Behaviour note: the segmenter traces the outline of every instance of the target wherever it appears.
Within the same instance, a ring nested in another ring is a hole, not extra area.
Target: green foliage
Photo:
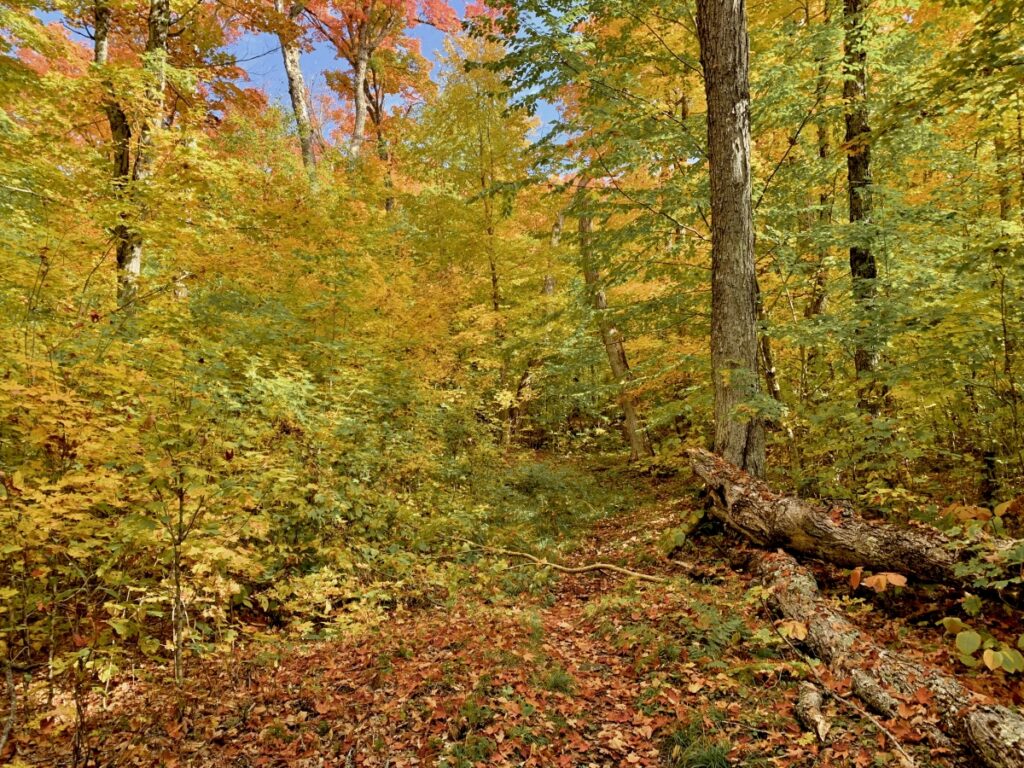
[[[709,733],[704,723],[696,719],[678,727],[669,738],[665,748],[668,756],[668,764],[675,768],[726,768],[730,763],[728,759],[729,746],[721,740],[716,738],[713,733]]]

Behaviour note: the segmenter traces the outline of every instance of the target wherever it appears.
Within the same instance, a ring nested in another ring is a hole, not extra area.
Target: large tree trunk
[[[1013,709],[990,702],[939,671],[923,667],[900,654],[878,646],[821,598],[813,577],[785,553],[772,553],[759,557],[754,570],[770,590],[773,604],[787,618],[801,623],[807,628],[806,645],[840,678],[851,677],[855,694],[883,716],[898,717],[900,701],[926,702],[930,718],[937,721],[942,731],[958,744],[968,748],[983,764],[992,768],[1024,768],[1024,718]]]
[[[844,92],[849,212],[849,223],[855,227],[854,242],[849,251],[853,295],[857,309],[854,357],[856,376],[863,379],[861,399],[861,406],[876,411],[881,403],[873,378],[878,360],[877,330],[872,327],[876,320],[874,306],[877,290],[877,268],[868,228],[872,213],[870,150],[870,131],[867,101],[867,75],[864,15],[866,0],[844,0]]]
[[[845,567],[863,567],[872,571],[898,572],[921,580],[963,587],[970,585],[971,577],[958,575],[958,566],[972,554],[935,529],[925,526],[905,527],[866,521],[846,509],[785,496],[772,491],[767,484],[705,450],[691,449],[689,453],[692,468],[708,487],[714,499],[713,515],[756,545],[765,548],[784,548],[792,552],[811,556]],[[1015,540],[992,541],[990,555],[997,559],[1002,552],[1020,545]]]
[[[300,47],[296,38],[279,32],[278,34],[293,112],[296,123],[302,158],[305,168],[312,174],[316,162],[313,146],[312,126],[307,102],[306,89],[300,62]],[[288,20],[294,22],[302,11],[302,4],[296,3],[288,9],[287,16]],[[282,14],[286,13],[284,0],[275,0],[275,9]]]
[[[628,388],[633,379],[621,333],[607,318],[607,300],[592,253],[592,219],[586,215],[579,217],[579,244],[585,280],[591,303],[596,313],[599,329],[613,375],[620,388],[620,400],[623,408],[625,433],[630,446],[631,460],[652,456],[654,452],[634,395]]]
[[[697,24],[708,109],[708,155],[710,167],[712,226],[712,308],[711,351],[715,401],[715,450],[725,458],[758,476],[763,473],[765,449],[764,427],[760,417],[742,409],[758,392],[757,296],[751,192],[748,57],[745,0],[697,0]]]

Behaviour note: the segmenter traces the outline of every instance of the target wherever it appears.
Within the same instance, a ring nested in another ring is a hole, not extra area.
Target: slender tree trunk
[[[618,329],[607,320],[607,301],[605,292],[600,283],[600,276],[593,260],[592,245],[593,220],[586,214],[579,218],[580,253],[583,264],[584,277],[591,303],[596,313],[599,329],[613,375],[620,388],[620,400],[623,408],[625,433],[630,446],[630,460],[653,456],[654,452],[634,395],[627,388],[633,379],[622,337]]]
[[[353,137],[353,154],[358,155],[361,151],[365,142],[368,106],[366,92],[366,83],[370,58],[370,53],[364,41],[359,39],[354,69],[354,107],[355,111]]]
[[[818,69],[815,87],[817,110],[815,121],[818,157],[822,182],[826,182],[830,167],[831,145],[831,134],[827,112],[824,107],[829,84],[827,63],[828,49],[822,44],[816,54]],[[804,318],[810,319],[824,314],[828,303],[828,266],[830,259],[830,247],[823,243],[818,249],[810,297],[804,309]],[[809,379],[812,374],[811,369],[819,355],[819,345],[815,344],[810,347],[802,349],[803,369],[801,377],[801,400],[807,400],[810,395]],[[817,196],[817,222],[819,229],[823,231],[831,224],[832,191],[826,184]],[[822,26],[827,27],[831,22],[832,0],[824,0]],[[805,23],[811,24],[809,13]]]
[[[849,223],[854,226],[854,242],[849,251],[853,295],[857,309],[854,356],[856,377],[867,380],[862,384],[861,406],[876,411],[880,405],[873,380],[878,361],[878,348],[874,306],[877,292],[877,268],[868,230],[872,214],[870,135],[867,101],[867,75],[864,16],[867,0],[844,0],[844,95],[849,206]]]
[[[763,474],[765,455],[764,426],[759,415],[739,412],[759,391],[757,368],[757,296],[751,192],[748,59],[745,0],[697,0],[697,24],[708,109],[708,153],[710,168],[712,223],[712,306],[711,353],[715,400],[715,451],[755,475]]]
[[[823,175],[828,173],[831,151],[831,136],[828,118],[824,105],[827,96],[828,80],[826,52],[822,51],[818,56],[818,72],[815,86],[816,98],[818,105],[816,118],[817,148],[818,155]],[[805,316],[810,317],[822,314],[825,310],[828,299],[826,279],[830,248],[823,244],[818,251],[818,262],[810,301],[805,311]],[[826,186],[820,192],[818,198],[818,225],[823,228],[831,224],[832,191]],[[831,0],[824,0],[823,25],[828,25],[831,21]]]
[[[300,62],[300,47],[296,38],[282,33],[278,34],[291,102],[299,140],[303,164],[312,175],[316,163],[313,145],[312,126],[307,101],[307,94]],[[296,3],[291,6],[287,13],[289,21],[294,22],[302,11],[302,4]],[[284,0],[275,0],[275,9],[282,14],[286,13]]]
[[[145,54],[145,66],[151,78],[146,94],[147,103],[139,131],[138,145],[130,179],[133,187],[151,178],[153,167],[153,147],[154,133],[162,120],[163,110],[163,96],[166,83],[166,64],[171,11],[169,0],[151,0],[148,21],[148,35]],[[141,273],[143,242],[141,234],[136,230],[126,230],[125,236],[118,241],[116,255],[119,278],[118,291],[118,303],[122,306],[130,305],[137,295],[139,277]]]
[[[112,81],[104,77],[103,87],[105,92],[103,106],[106,115],[111,136],[112,175],[115,194],[121,197],[125,194],[132,178],[131,151],[132,130],[126,114],[117,99]],[[121,213],[118,223],[112,228],[117,266],[118,303],[122,304],[131,298],[136,278],[138,273],[125,271],[130,260],[128,256],[131,252],[133,237]],[[113,16],[112,9],[105,0],[101,0],[95,5],[94,32],[94,64],[104,69],[109,63],[109,50]]]

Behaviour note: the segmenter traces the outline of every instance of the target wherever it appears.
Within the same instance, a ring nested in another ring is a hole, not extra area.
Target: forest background
[[[184,680],[191,659],[227,649],[271,627],[292,637],[322,638],[385,622],[397,606],[463,589],[466,575],[447,559],[464,542],[554,548],[583,521],[629,502],[585,467],[610,456],[634,477],[671,477],[686,464],[685,448],[715,443],[711,336],[711,225],[705,90],[693,5],[675,0],[446,5],[443,1],[177,2],[3,0],[0,10],[0,643],[7,679],[102,690],[146,657]],[[1024,55],[1017,2],[812,0],[753,4],[749,7],[752,189],[757,297],[756,372],[733,372],[742,398],[729,417],[765,426],[768,480],[800,496],[846,500],[889,520],[926,522],[966,536],[1019,534],[1024,523],[1024,394],[1020,350],[1024,305]],[[246,73],[278,58],[287,92],[253,86]],[[277,45],[257,63],[240,54],[254,34]],[[1021,576],[978,574],[979,588],[1013,589]],[[1024,671],[1007,640],[1005,672]],[[420,29],[444,43],[424,56]]]

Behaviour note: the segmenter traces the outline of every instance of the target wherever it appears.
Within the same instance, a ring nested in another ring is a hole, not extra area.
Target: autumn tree
[[[312,173],[316,163],[314,148],[313,130],[308,101],[308,94],[301,66],[301,40],[304,30],[301,24],[304,8],[302,2],[294,2],[288,5],[282,0],[275,0],[275,10],[279,16],[277,20],[278,26],[276,34],[279,41],[292,109],[295,120],[302,159],[307,171]]]
[[[444,29],[451,28],[455,20],[454,12],[447,4],[438,0],[328,0],[310,5],[309,9],[316,28],[321,37],[333,45],[339,57],[349,64],[350,71],[348,81],[354,113],[352,132],[352,152],[358,156],[367,140],[366,129],[374,90],[371,77],[371,64],[374,56],[380,49],[394,47],[409,27],[419,23],[428,23]]]

